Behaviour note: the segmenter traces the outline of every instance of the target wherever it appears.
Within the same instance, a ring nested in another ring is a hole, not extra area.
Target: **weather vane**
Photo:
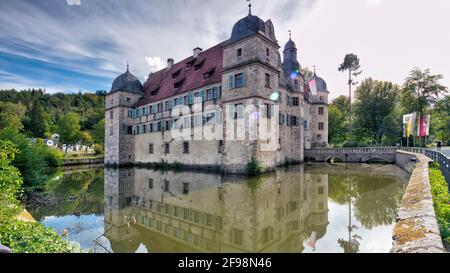
[[[252,8],[251,0],[245,0],[250,4],[248,5],[249,9],[249,15],[251,15],[251,6]]]
[[[127,68],[127,71],[129,71],[129,62],[127,60],[127,66],[126,64]]]
[[[291,33],[292,35],[291,30],[287,31],[289,32],[289,39],[291,39]]]

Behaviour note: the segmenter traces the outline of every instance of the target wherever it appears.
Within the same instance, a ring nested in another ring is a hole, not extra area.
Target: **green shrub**
[[[101,144],[94,144],[94,150],[96,155],[99,155],[104,154],[104,146]]]
[[[246,165],[246,173],[250,176],[255,176],[261,174],[263,170],[263,166],[262,165],[257,159],[253,158],[251,158],[251,159]]]
[[[450,196],[448,192],[448,188],[445,179],[440,170],[438,164],[434,163],[429,167],[431,189],[433,197],[433,201],[437,219],[443,241],[450,245]]]
[[[44,154],[45,160],[48,166],[51,167],[58,167],[64,164],[64,153],[61,151],[57,149],[45,146],[42,146],[41,150]]]
[[[0,242],[4,245],[8,247],[14,252],[19,253],[23,252],[34,253],[59,252],[70,252],[72,249],[72,245],[63,239],[53,230],[45,228],[42,224],[34,222],[24,222],[17,219],[17,215],[22,209],[17,198],[20,193],[20,188],[22,184],[22,179],[20,175],[19,170],[11,165],[15,159],[15,154],[17,150],[12,142],[0,140]]]

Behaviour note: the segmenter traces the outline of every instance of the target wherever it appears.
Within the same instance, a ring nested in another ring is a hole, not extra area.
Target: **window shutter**
[[[219,91],[218,87],[213,87],[213,98],[215,99],[219,98]]]
[[[246,86],[246,74],[244,71],[242,74],[242,85],[243,87]]]
[[[228,82],[228,89],[230,90],[234,88],[234,75],[229,75]]]

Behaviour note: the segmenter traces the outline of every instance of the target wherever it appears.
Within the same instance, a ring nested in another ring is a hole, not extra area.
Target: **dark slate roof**
[[[315,80],[316,81],[317,91],[328,91],[326,82],[322,78],[317,76],[315,72],[313,76],[309,81],[308,79],[308,83],[313,80]]]
[[[112,86],[110,93],[118,91],[124,91],[132,93],[142,94],[144,91],[143,92],[143,87],[141,83],[137,77],[130,73],[129,69],[127,67],[127,71],[121,75],[116,78],[113,83]]]
[[[296,49],[296,45],[294,41],[290,39],[289,40],[286,44],[284,48],[284,50],[292,49]]]
[[[144,96],[138,101],[137,106],[139,106],[159,101],[174,96],[180,95],[187,92],[202,88],[202,87],[222,82],[222,70],[223,48],[223,42],[213,47],[200,53],[198,57],[194,59],[193,56],[187,58],[175,64],[170,68],[166,68],[150,74],[147,80],[144,84]],[[209,78],[205,79],[203,75],[210,74]]]
[[[257,16],[256,16],[249,14],[249,15],[241,19],[235,24],[233,28],[231,37],[228,41],[227,44],[231,44],[243,39],[251,36],[254,35],[260,31],[264,33],[266,33],[266,25],[264,21]]]

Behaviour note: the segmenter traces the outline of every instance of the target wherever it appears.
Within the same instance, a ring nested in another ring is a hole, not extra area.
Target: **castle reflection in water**
[[[341,164],[310,164],[278,169],[273,173],[253,178],[194,172],[164,172],[138,168],[122,169],[104,169],[104,235],[94,241],[94,251],[124,252],[298,252],[388,252],[392,243],[392,230],[396,215],[409,175],[395,165]]]
[[[302,252],[306,241],[313,242],[320,239],[326,232],[328,224],[328,174],[303,173],[303,166],[299,166],[294,170],[279,170],[275,173],[251,179],[236,177],[224,177],[212,173],[169,172],[165,173],[146,169],[105,169],[105,204],[104,217],[106,236],[113,252],[134,252],[142,245],[150,252]]]

